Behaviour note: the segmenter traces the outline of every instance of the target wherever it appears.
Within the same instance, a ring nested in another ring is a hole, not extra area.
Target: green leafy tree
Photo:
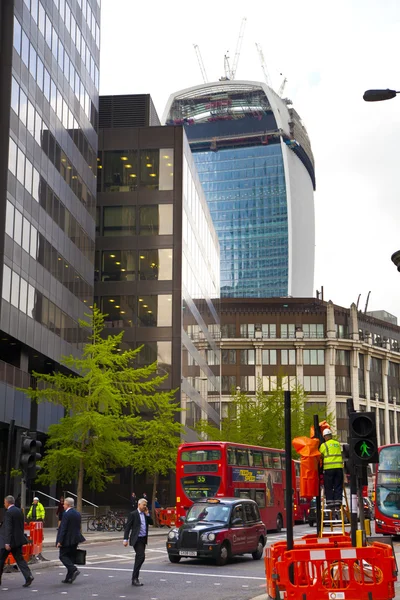
[[[146,406],[151,409],[170,398],[171,393],[157,390],[165,377],[157,376],[157,363],[135,369],[135,360],[141,348],[121,352],[119,347],[124,333],[102,337],[105,316],[95,306],[87,321],[80,321],[80,325],[88,332],[88,341],[84,346],[81,357],[67,356],[61,363],[76,374],[59,372],[51,374],[33,373],[37,380],[37,389],[29,388],[23,391],[32,399],[38,402],[46,401],[64,407],[65,415],[59,422],[49,427],[45,455],[40,464],[41,470],[38,481],[45,484],[58,482],[65,483],[77,479],[77,508],[82,511],[82,499],[84,480],[88,481],[91,488],[101,492],[113,478],[112,470],[130,465],[134,454],[134,447],[130,440],[139,410]]]
[[[276,448],[284,448],[285,442],[284,411],[284,390],[282,386],[282,377],[278,377],[277,389],[269,393],[263,392],[261,380],[258,382],[258,386],[255,396],[250,396],[243,392],[232,393],[228,409],[228,417],[222,420],[221,429],[213,426],[206,421],[200,421],[197,425],[197,431],[208,439],[234,442]],[[304,435],[308,436],[316,409],[311,406],[307,406],[308,397],[302,386],[296,385],[291,394],[291,416],[292,438]],[[292,449],[293,457],[297,454]],[[320,415],[322,419],[328,415]]]
[[[176,419],[181,410],[178,403],[173,401],[166,393],[154,407],[148,420],[137,417],[133,425],[134,436],[137,443],[133,452],[132,465],[137,473],[147,472],[153,479],[152,502],[152,516],[155,517],[155,503],[157,483],[159,474],[166,476],[176,465],[177,451],[183,431],[183,425]]]

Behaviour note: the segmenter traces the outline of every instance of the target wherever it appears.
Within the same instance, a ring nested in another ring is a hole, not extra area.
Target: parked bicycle
[[[122,515],[110,510],[106,515],[101,515],[88,520],[87,527],[89,531],[122,531],[125,526],[125,517]]]

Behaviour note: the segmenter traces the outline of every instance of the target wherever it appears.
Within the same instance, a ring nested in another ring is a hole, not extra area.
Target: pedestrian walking
[[[138,500],[136,495],[135,492],[132,492],[130,501],[131,503],[132,511],[137,510],[138,504]]]
[[[24,517],[21,509],[15,506],[15,498],[9,495],[4,498],[4,506],[6,510],[4,521],[0,529],[0,586],[5,562],[9,554],[12,554],[21,572],[25,579],[25,583],[22,587],[29,587],[34,580],[32,573],[22,555],[22,546],[28,543],[24,533]]]
[[[56,513],[58,520],[58,529],[60,526],[61,521],[65,510],[64,507],[64,496],[61,496],[58,502]]]
[[[45,510],[43,504],[41,503],[40,502],[38,497],[34,497],[33,502],[27,515],[27,519],[31,521],[44,521],[45,517]]]
[[[323,459],[323,473],[325,494],[326,504],[327,508],[332,508],[339,510],[342,504],[343,486],[343,464],[342,453],[340,443],[332,438],[332,432],[329,428],[325,428],[322,434],[325,441],[321,444],[319,449]]]
[[[146,499],[141,498],[138,503],[138,508],[130,514],[124,531],[124,541],[123,543],[125,547],[129,544],[134,547],[135,553],[135,559],[132,577],[132,585],[136,586],[140,586],[144,585],[139,580],[139,572],[145,560],[145,549],[148,538],[148,526],[153,524],[153,521],[150,515]]]
[[[85,541],[81,531],[81,515],[74,507],[74,499],[66,497],[64,501],[64,507],[65,511],[62,518],[60,527],[58,531],[56,544],[60,551],[59,556],[60,560],[67,569],[67,576],[61,583],[73,583],[80,573],[74,563],[78,544]]]

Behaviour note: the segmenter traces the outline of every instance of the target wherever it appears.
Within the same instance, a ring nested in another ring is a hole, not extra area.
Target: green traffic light
[[[354,445],[354,450],[357,456],[362,459],[368,460],[372,455],[375,451],[375,447],[374,444],[367,440],[360,440]]]

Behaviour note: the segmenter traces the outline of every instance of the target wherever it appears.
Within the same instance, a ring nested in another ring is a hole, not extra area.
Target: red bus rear
[[[293,493],[293,518],[295,523],[297,522],[306,523],[311,500],[300,496],[300,461],[296,460],[292,460],[293,470],[292,468]]]
[[[400,444],[390,444],[379,448],[379,461],[377,468],[375,482],[375,529],[376,533],[395,535],[400,535]]]
[[[178,448],[176,486],[176,506],[178,519],[186,514],[187,510],[197,498],[214,496],[251,498],[256,501],[259,507],[262,519],[268,529],[280,530],[286,523],[285,492],[285,452],[281,450],[224,442],[208,442],[184,443]]]

